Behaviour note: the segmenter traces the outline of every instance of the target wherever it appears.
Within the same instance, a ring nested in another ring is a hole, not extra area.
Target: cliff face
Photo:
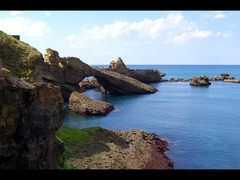
[[[0,78],[0,135],[0,169],[40,169],[57,168],[57,164],[61,155],[63,150],[60,142],[55,136],[55,132],[61,127],[66,114],[66,109],[63,105],[63,100],[60,87],[47,83],[42,82],[35,84],[6,75],[3,74]]]

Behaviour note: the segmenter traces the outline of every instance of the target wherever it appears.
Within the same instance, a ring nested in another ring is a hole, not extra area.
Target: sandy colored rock
[[[157,82],[161,82],[162,81],[162,77],[165,76],[165,73],[160,72],[156,69],[133,69],[127,68],[123,61],[119,56],[116,62],[114,60],[110,62],[109,66],[105,69],[109,70],[123,74],[138,80],[145,83]]]
[[[83,94],[80,93],[76,91],[75,91],[71,93],[69,100],[69,109],[74,112],[77,113],[84,115],[106,115],[111,111],[115,109],[113,105],[109,103],[92,99]]]

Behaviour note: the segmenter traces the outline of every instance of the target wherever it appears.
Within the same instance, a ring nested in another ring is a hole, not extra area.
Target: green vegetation
[[[0,32],[0,57],[2,60],[2,66],[7,69],[11,71],[11,75],[15,76],[19,78],[24,77],[29,77],[33,82],[35,79],[34,75],[32,71],[34,67],[35,60],[41,58],[43,58],[41,53],[36,49],[32,47],[28,44],[22,41],[20,41],[5,33],[1,31]]]
[[[133,84],[137,84],[137,82],[135,81],[129,81]]]
[[[68,88],[70,87],[70,85],[64,84],[65,87]]]
[[[79,129],[71,127],[64,126],[64,129],[60,131],[57,131],[55,135],[59,140],[59,141],[64,143],[64,149],[65,149],[60,159],[58,166],[59,169],[71,169],[71,166],[67,164],[64,160],[66,158],[68,159],[74,157],[81,157],[81,152],[84,151],[80,148],[83,147],[89,142],[91,135],[90,137],[90,133],[93,133],[97,128],[98,127],[93,127],[81,129]]]
[[[57,168],[61,170],[62,170],[65,169],[63,170],[70,169],[74,169],[74,167],[65,162],[63,157],[61,155],[60,158],[58,165],[57,163]]]

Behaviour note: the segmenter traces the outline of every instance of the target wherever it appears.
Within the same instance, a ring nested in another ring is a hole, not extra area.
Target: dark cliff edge
[[[61,155],[63,151],[63,147],[60,141],[55,136],[55,132],[62,126],[66,113],[66,109],[63,105],[63,100],[60,87],[47,83],[40,82],[42,83],[33,84],[27,81],[19,79],[3,74],[0,78],[0,133],[0,169],[56,169]]]

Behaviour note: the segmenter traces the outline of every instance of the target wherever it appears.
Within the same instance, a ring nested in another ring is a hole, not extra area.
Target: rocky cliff
[[[0,160],[0,169],[42,169],[57,168],[57,164],[61,155],[63,150],[62,145],[55,136],[55,132],[61,127],[66,113],[66,109],[63,105],[63,100],[60,87],[47,83],[41,82],[36,84],[3,74],[0,80]]]

